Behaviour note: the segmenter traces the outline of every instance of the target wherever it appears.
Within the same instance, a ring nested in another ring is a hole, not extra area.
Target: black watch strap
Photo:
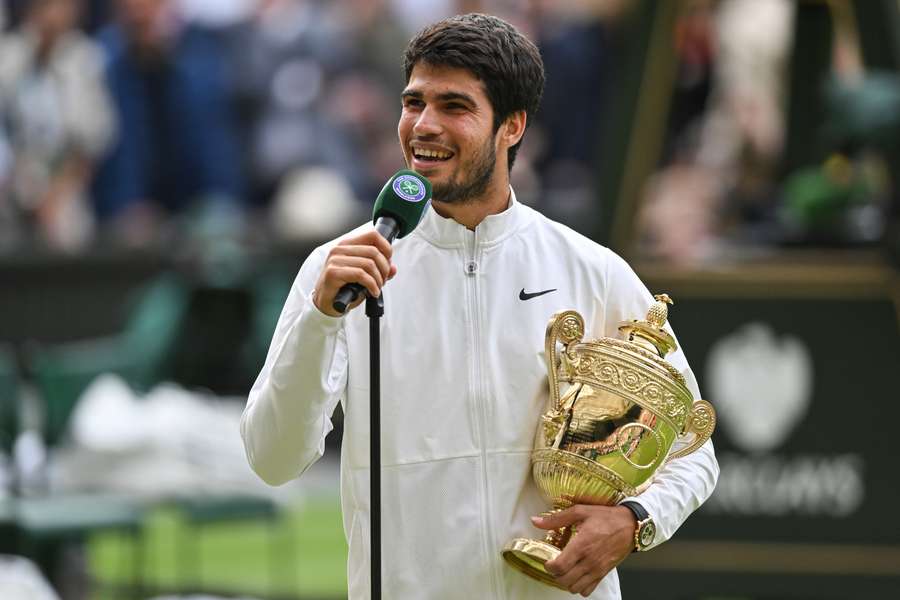
[[[639,503],[635,501],[623,501],[620,505],[629,508],[635,516],[638,523],[639,523],[649,518],[649,514],[643,506]]]
[[[636,519],[637,525],[634,534],[634,543],[633,552],[642,551],[655,535],[655,526],[645,508],[639,503],[635,501],[625,501],[620,504],[631,510]]]

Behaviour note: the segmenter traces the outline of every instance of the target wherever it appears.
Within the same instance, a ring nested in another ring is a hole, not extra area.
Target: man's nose
[[[426,105],[420,113],[414,124],[413,133],[417,136],[434,136],[440,134],[442,130],[439,117],[434,109],[430,106]]]

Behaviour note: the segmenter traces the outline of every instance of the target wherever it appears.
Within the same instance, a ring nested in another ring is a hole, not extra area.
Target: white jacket
[[[506,566],[499,553],[506,542],[519,535],[542,539],[544,533],[531,526],[530,517],[548,509],[531,478],[530,458],[537,422],[547,399],[547,379],[543,349],[546,323],[557,310],[577,309],[585,318],[590,337],[616,336],[619,321],[644,317],[653,299],[626,263],[612,252],[512,199],[507,211],[486,218],[473,232],[429,209],[418,228],[394,245],[393,261],[399,274],[384,287],[385,313],[381,324],[383,597],[392,600],[542,600],[572,598],[569,594],[533,581]],[[369,410],[368,321],[361,307],[342,319],[325,316],[309,299],[332,242],[315,250],[303,264],[282,313],[265,364],[249,396],[241,427],[248,458],[255,471],[269,484],[280,484],[297,476],[322,455],[333,409],[342,400],[345,416],[341,463],[343,523],[349,546],[349,598],[369,598]],[[711,443],[665,467],[639,499],[658,525],[656,544],[666,540],[712,492],[719,472]],[[620,597],[618,576],[612,571],[590,597],[608,599]],[[691,391],[699,397],[696,382],[680,350],[667,358],[684,373]],[[525,292],[555,291],[524,301],[518,296]]]

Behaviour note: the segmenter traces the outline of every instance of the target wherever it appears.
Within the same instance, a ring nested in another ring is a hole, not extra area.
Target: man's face
[[[475,201],[488,189],[497,168],[497,141],[493,126],[493,111],[482,84],[474,75],[464,69],[418,63],[414,67],[402,96],[402,112],[398,126],[399,139],[407,166],[428,178],[433,186],[433,200],[446,203],[461,203]]]
[[[52,41],[71,29],[76,25],[78,17],[78,2],[74,0],[43,0],[35,3],[30,16],[30,20],[32,24],[43,38]]]
[[[119,16],[125,27],[129,32],[134,42],[139,46],[153,46],[158,42],[161,35],[161,27],[167,13],[170,9],[170,0],[117,0]]]

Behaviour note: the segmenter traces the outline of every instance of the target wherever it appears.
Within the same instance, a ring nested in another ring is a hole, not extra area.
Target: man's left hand
[[[588,597],[606,575],[629,555],[634,547],[634,533],[637,525],[635,515],[627,507],[619,506],[576,505],[547,517],[532,517],[535,527],[550,530],[566,526],[574,528],[574,533],[559,556],[545,565],[548,572],[554,575],[559,584],[572,593]]]

